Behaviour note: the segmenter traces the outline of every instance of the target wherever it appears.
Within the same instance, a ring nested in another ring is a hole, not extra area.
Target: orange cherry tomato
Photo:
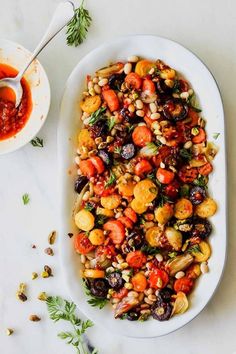
[[[167,184],[171,183],[174,179],[175,175],[174,172],[161,168],[158,168],[156,175],[157,179],[163,184]]]
[[[74,239],[74,247],[77,253],[78,252],[84,255],[90,252],[95,248],[92,244],[89,239],[85,234],[86,233],[79,233],[81,234],[76,235]]]
[[[150,272],[148,281],[151,287],[155,289],[160,289],[165,288],[169,281],[169,277],[167,273],[163,270],[157,268],[153,268]]]
[[[89,178],[94,177],[96,173],[96,169],[94,165],[90,159],[86,160],[81,160],[79,164],[79,167],[83,175],[87,176]]]
[[[185,166],[181,168],[178,174],[179,177],[182,182],[187,183],[191,183],[197,178],[198,174],[198,169],[193,167],[194,168],[188,168]]]
[[[136,73],[132,72],[130,73],[126,76],[125,81],[128,85],[129,86],[135,89],[140,89],[142,85],[142,81],[141,77]]]
[[[148,160],[144,159],[142,159],[142,160],[138,162],[135,166],[134,170],[135,174],[139,176],[143,176],[145,173],[149,173],[152,169],[152,166]]]
[[[142,292],[146,289],[147,285],[147,280],[144,274],[142,273],[137,273],[132,277],[131,282],[133,286],[133,290],[138,292]]]
[[[150,129],[148,127],[144,126],[137,126],[134,130],[132,134],[132,137],[134,144],[140,147],[144,147],[146,144],[152,141],[152,133]]]
[[[144,254],[140,251],[134,251],[127,254],[126,260],[130,267],[135,268],[141,268],[146,262],[147,258],[145,254]]]
[[[104,230],[109,231],[110,231],[109,236],[111,240],[112,240],[114,244],[121,244],[123,241],[125,237],[125,228],[121,221],[115,220],[110,220],[103,225]]]
[[[105,168],[105,167],[104,163],[100,157],[96,156],[92,156],[91,158],[90,156],[90,160],[96,169],[98,174],[100,174],[104,172]]]
[[[96,257],[100,257],[105,255],[108,258],[113,258],[111,257],[116,256],[116,251],[114,246],[112,245],[107,245],[105,246],[101,245],[96,248],[95,253]]]
[[[154,82],[150,79],[144,79],[142,86],[142,91],[143,91],[149,95],[151,95],[155,93],[156,89]]]
[[[199,174],[204,175],[202,176],[206,176],[208,175],[212,172],[213,168],[212,164],[210,163],[208,163],[199,168],[198,169]]]
[[[94,190],[94,193],[99,196],[106,197],[104,196],[108,196],[114,193],[115,188],[113,187],[105,187],[105,183],[104,181],[102,182],[98,182],[93,186]]]
[[[128,291],[127,289],[123,287],[124,288],[122,288],[118,291],[117,291],[112,294],[112,298],[116,298],[121,300],[122,299],[127,296],[128,292]]]
[[[106,90],[103,90],[103,94],[102,92],[103,98],[107,104],[111,112],[115,111],[119,109],[119,100],[114,90],[110,89]]]
[[[176,292],[180,292],[180,291],[185,293],[186,294],[190,293],[193,287],[193,280],[187,277],[183,277],[179,279],[177,279],[174,283],[174,289]]]
[[[132,222],[133,220],[133,223],[136,223],[138,219],[137,216],[137,215],[133,209],[129,207],[124,210],[124,215],[128,217]]]
[[[126,228],[131,229],[133,228],[133,222],[128,217],[124,216],[120,217],[116,220],[119,220]]]
[[[205,141],[206,139],[206,134],[204,129],[202,128],[198,128],[199,130],[199,134],[195,136],[192,138],[192,142],[195,144],[199,144]]]

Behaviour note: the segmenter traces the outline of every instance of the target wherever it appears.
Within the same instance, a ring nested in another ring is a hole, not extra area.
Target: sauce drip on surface
[[[25,125],[29,118],[30,114],[32,110],[32,104],[31,93],[29,85],[24,77],[21,81],[23,92],[22,100],[18,108],[15,108],[15,93],[9,88],[0,88],[0,140],[4,140],[9,138],[13,136],[19,132]],[[15,77],[19,72],[14,68],[5,64],[0,64],[0,79],[7,77]]]

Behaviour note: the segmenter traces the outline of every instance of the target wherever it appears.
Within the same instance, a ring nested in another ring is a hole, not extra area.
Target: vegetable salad
[[[188,296],[194,288],[197,278],[208,271],[207,261],[211,255],[211,248],[208,239],[212,230],[212,226],[208,218],[214,215],[217,209],[216,202],[209,196],[207,188],[208,178],[213,169],[212,161],[217,152],[215,145],[207,141],[205,122],[196,104],[194,92],[189,83],[172,68],[160,60],[153,61],[132,56],[125,62],[118,62],[97,71],[94,76],[87,76],[87,88],[80,103],[82,113],[83,129],[79,130],[77,152],[75,159],[78,175],[74,185],[80,202],[74,213],[74,221],[79,231],[73,238],[75,251],[79,253],[84,267],[82,274],[90,304],[101,308],[109,302],[113,305],[115,318],[133,320],[147,320],[150,316],[159,321],[169,320],[172,316],[185,312],[188,307]]]

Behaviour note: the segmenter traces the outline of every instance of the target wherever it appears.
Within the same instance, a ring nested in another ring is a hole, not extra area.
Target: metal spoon
[[[0,80],[0,87],[9,87],[14,91],[15,95],[15,106],[18,107],[21,101],[23,93],[22,85],[21,84],[21,80],[25,72],[28,68],[32,62],[37,56],[44,48],[66,25],[74,15],[74,4],[69,1],[61,2],[57,7],[50,23],[45,33],[40,42],[28,60],[25,65],[20,71],[16,77],[12,78],[5,78]]]

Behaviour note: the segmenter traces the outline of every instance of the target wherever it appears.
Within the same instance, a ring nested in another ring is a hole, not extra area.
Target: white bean
[[[180,271],[176,273],[175,277],[176,279],[180,279],[184,277],[185,275],[186,274],[182,271]]]
[[[184,148],[187,149],[191,148],[193,144],[192,145],[192,141],[188,141],[184,144]]]
[[[108,79],[106,78],[101,79],[98,83],[98,85],[102,87],[106,85],[108,83]]]
[[[95,84],[94,87],[94,91],[98,94],[102,93],[101,92],[101,87],[97,84]]]
[[[75,162],[78,166],[80,162],[80,157],[78,156],[76,156],[75,158]]]
[[[126,75],[130,73],[132,70],[132,64],[130,63],[126,63],[124,66],[124,72]]]
[[[143,108],[143,102],[139,99],[135,101],[135,104],[138,110],[142,110]]]
[[[127,296],[129,297],[133,297],[137,298],[139,295],[136,291],[130,291]]]
[[[136,113],[136,115],[140,117],[144,117],[145,113],[143,110],[137,110]]]
[[[151,119],[155,120],[160,118],[160,113],[152,113],[150,117]]]
[[[83,201],[87,201],[88,200],[90,196],[90,192],[88,191],[86,191],[83,196],[82,199]]]
[[[165,165],[162,161],[160,164],[160,165],[161,168],[165,169]]]
[[[187,92],[182,92],[180,95],[181,98],[183,99],[187,99],[189,97],[189,93]]]
[[[157,111],[157,105],[153,102],[149,104],[149,107],[152,113],[156,113]]]
[[[155,256],[158,262],[162,262],[163,260],[163,256],[159,253],[157,254],[155,255],[157,256]]]
[[[132,63],[136,63],[139,59],[139,57],[134,55],[128,57],[128,61]]]

